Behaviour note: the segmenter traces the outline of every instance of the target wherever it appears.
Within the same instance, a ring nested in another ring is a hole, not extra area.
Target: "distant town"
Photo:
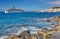
[[[40,10],[40,12],[60,12],[60,7],[53,7],[46,10]]]

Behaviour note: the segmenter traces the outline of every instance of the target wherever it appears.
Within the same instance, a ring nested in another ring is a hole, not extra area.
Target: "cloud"
[[[57,0],[53,1],[47,2],[48,4],[59,5],[60,5],[60,0]]]

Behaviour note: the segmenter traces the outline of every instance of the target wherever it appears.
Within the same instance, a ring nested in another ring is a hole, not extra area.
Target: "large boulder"
[[[50,38],[51,39],[60,39],[60,32],[56,32],[53,34],[52,35]]]

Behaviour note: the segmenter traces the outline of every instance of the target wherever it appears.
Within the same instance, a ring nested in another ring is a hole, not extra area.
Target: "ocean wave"
[[[1,39],[3,39],[10,35],[18,35],[24,31],[29,30],[30,30],[30,34],[37,34],[37,30],[39,30],[39,28],[38,27],[34,27],[28,26],[30,27],[23,27],[15,28],[17,27],[9,29],[8,29],[4,32],[0,38]],[[8,32],[8,33],[7,34],[7,32]],[[4,33],[5,33],[5,34],[4,35]]]
[[[52,23],[49,23],[41,21],[42,20],[46,20],[48,18],[39,18],[35,19],[31,19],[33,20],[29,19],[23,21],[21,18],[22,22],[22,23],[20,23],[21,21],[20,20],[17,22],[16,23],[13,21],[12,20],[13,23],[10,24],[9,22],[9,24],[5,23],[5,25],[0,26],[0,37],[6,36],[10,35],[15,34],[17,35],[26,30],[30,30],[30,33],[33,34],[37,34],[37,29],[38,31],[41,27],[42,26],[50,26],[48,25]],[[10,21],[11,20],[7,21],[10,22]],[[12,24],[14,23],[15,23],[16,24]],[[28,22],[29,22],[29,23],[28,24]]]
[[[36,27],[30,27],[32,26],[28,27],[20,27],[17,33],[14,34],[18,35],[22,32],[28,30],[29,30],[31,34],[36,34],[38,32],[36,31],[40,29]]]

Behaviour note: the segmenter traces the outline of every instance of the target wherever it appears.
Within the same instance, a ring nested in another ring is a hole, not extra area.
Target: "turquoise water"
[[[36,12],[20,12],[20,13],[7,13],[6,15],[5,13],[2,12],[0,12],[0,38],[2,36],[10,35],[10,34],[17,33],[18,31],[21,30],[21,27],[23,32],[23,29],[26,29],[27,28],[31,30],[31,28],[30,27],[35,27],[33,30],[38,28],[38,29],[44,26],[50,26],[51,22],[48,23],[47,22],[44,22],[40,20],[46,19],[46,18],[51,18],[56,16],[60,16],[60,12],[55,12],[55,13],[47,13],[47,12],[42,13],[40,12],[40,13],[36,13]],[[23,26],[24,28],[22,28]],[[25,28],[25,27],[27,27]]]

